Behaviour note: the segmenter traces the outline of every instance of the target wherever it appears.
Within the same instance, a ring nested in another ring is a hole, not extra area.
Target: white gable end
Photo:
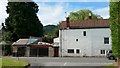
[[[111,49],[111,38],[110,33],[111,35],[110,28],[94,28],[92,29],[64,29],[59,31],[60,43],[60,48],[61,56],[85,56],[83,55],[88,56],[104,56],[107,54],[105,53],[106,54],[101,54],[101,50],[105,50],[106,53],[106,51]],[[105,40],[104,38],[108,39],[109,37],[109,44],[105,44]]]

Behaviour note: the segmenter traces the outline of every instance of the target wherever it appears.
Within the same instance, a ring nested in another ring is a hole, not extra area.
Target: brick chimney
[[[70,26],[70,24],[69,17],[66,17],[66,27],[69,28]]]

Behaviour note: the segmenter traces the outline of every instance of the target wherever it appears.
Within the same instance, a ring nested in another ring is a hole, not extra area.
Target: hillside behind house
[[[52,36],[57,37],[58,36],[57,33],[59,30],[58,26],[56,25],[47,25],[43,27],[44,35],[45,36]]]
[[[53,43],[53,39],[59,36],[59,25],[47,25],[43,27],[43,33],[44,35],[43,40],[44,42]]]

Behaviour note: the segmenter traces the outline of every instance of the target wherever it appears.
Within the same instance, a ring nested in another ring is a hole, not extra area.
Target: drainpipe
[[[62,28],[60,31],[60,45],[59,43],[60,47],[60,55],[62,58]]]

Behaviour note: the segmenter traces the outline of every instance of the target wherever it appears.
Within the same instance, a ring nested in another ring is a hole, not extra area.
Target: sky
[[[95,14],[101,15],[104,19],[108,19],[110,17],[109,14],[109,1],[101,0],[84,0],[84,2],[79,0],[80,1],[72,0],[74,1],[70,0],[69,1],[65,0],[63,1],[61,0],[62,1],[55,0],[57,1],[51,0],[53,1],[48,0],[44,0],[44,2],[43,2],[39,0],[35,0],[35,1],[39,7],[39,12],[37,14],[38,17],[41,22],[44,26],[47,25],[54,25],[59,24],[60,21],[64,21],[65,20],[65,16],[66,18],[69,14],[69,13],[73,11],[73,12],[83,9],[88,9],[90,10]],[[7,0],[3,0],[1,1],[0,2],[0,24],[3,22],[5,22],[5,18],[7,18],[9,16],[6,12],[6,7],[4,6],[7,6]]]

